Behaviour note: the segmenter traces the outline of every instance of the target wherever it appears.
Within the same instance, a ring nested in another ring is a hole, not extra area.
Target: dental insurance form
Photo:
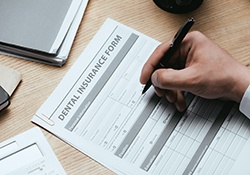
[[[213,100],[206,100],[188,93],[185,94],[188,106],[186,111],[182,113],[178,112],[173,105],[169,104],[165,99],[161,99],[155,95],[152,88],[142,95],[143,86],[139,82],[140,71],[143,65],[160,42],[111,19],[107,19],[101,28],[54,91],[33,117],[32,121],[43,127],[80,151],[106,166],[118,174],[125,174],[134,175],[143,174],[147,175],[152,174],[176,175],[185,174],[228,174],[233,171],[244,173],[250,170],[243,162],[249,162],[249,152],[250,122],[244,115],[239,112],[236,104],[229,102],[224,102]]]

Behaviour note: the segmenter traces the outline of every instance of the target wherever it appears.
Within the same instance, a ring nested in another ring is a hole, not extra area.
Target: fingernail
[[[179,104],[177,104],[176,107],[179,112],[183,112],[185,108],[185,107]]]
[[[166,94],[166,98],[170,103],[174,103],[175,99],[173,98],[174,97],[168,94]]]
[[[152,84],[157,85],[158,83],[158,74],[157,73],[153,73],[151,78]]]

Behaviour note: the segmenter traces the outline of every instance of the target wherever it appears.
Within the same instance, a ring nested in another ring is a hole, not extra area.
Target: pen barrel
[[[164,55],[157,66],[156,65],[156,69],[163,68],[164,68],[168,67],[169,61],[172,57],[175,52],[178,48],[177,45],[171,45],[170,47]]]
[[[194,19],[193,18],[189,18],[181,27],[178,31],[174,37],[174,38],[170,47],[167,51],[162,58],[159,63],[160,64],[164,67],[168,67],[169,61],[177,50],[180,47],[181,43],[190,29],[194,23]]]

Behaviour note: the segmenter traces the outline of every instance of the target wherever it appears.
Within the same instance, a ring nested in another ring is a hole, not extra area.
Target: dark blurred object
[[[0,86],[0,111],[1,111],[6,108],[10,105],[10,99],[9,101],[10,98],[8,93]]]
[[[174,13],[186,13],[192,11],[196,9],[202,4],[203,0],[153,0],[156,5],[162,9],[169,12]]]

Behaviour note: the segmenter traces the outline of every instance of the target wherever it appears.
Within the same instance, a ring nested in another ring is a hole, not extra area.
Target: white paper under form
[[[1,175],[66,175],[64,170],[41,131],[37,126],[27,131],[5,141],[0,143],[0,165]]]
[[[237,106],[230,102],[224,102],[213,100],[206,100],[186,93],[187,110],[183,113],[177,112],[173,105],[169,104],[165,99],[161,99],[154,94],[153,87],[146,94],[141,95],[143,87],[139,82],[139,78],[142,66],[157,46],[159,42],[111,19],[107,19],[88,46],[51,95],[33,117],[32,121],[45,128],[81,151],[119,174],[169,174],[203,174],[228,174],[250,135],[250,121],[237,110]]]

